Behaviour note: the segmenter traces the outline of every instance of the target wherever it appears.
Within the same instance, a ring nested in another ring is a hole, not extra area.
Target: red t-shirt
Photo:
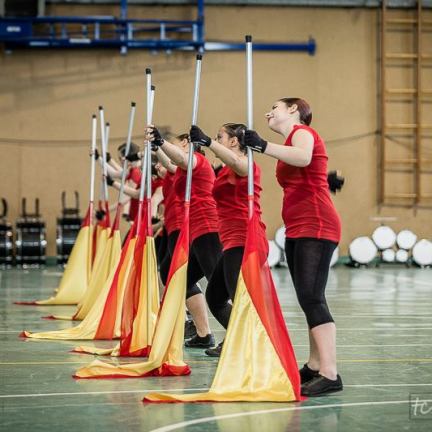
[[[339,243],[341,234],[341,226],[340,219],[331,199],[327,181],[327,156],[324,142],[315,130],[305,125],[295,125],[292,131],[286,140],[285,145],[291,147],[293,134],[300,129],[304,129],[310,132],[314,138],[314,145],[311,163],[305,167],[297,167],[278,161],[276,171],[276,177],[284,192],[282,215],[286,230],[286,238],[298,238],[305,237],[330,240]]]
[[[127,181],[131,181],[135,184],[135,188],[138,189],[140,188],[142,173],[140,169],[136,167],[134,167],[130,169],[128,174],[126,178]],[[129,217],[131,221],[134,221],[137,215],[138,211],[139,204],[139,200],[131,197],[130,202],[129,213]]]
[[[164,179],[163,183],[163,187],[164,205],[165,206],[164,213],[164,224],[168,235],[174,231],[180,230],[183,222],[183,209],[184,207],[183,202],[176,194],[173,186],[175,174],[167,172]]]
[[[207,159],[201,154],[196,151],[195,155],[197,163],[193,171],[191,192],[190,215],[190,235],[191,241],[204,234],[212,232],[218,232],[218,220],[216,206],[212,193],[215,180],[215,175],[213,169]],[[184,201],[186,182],[186,171],[178,167],[174,177],[174,184],[175,192],[181,201],[184,206]]]
[[[238,175],[229,167],[225,166],[220,171],[216,179],[213,191],[213,195],[216,201],[219,223],[219,233],[224,250],[245,245],[248,221],[248,176],[243,177]],[[260,216],[261,214],[260,204],[261,182],[261,170],[259,166],[254,163],[254,205],[256,213]],[[261,223],[263,226],[263,233],[265,233],[265,226]]]
[[[152,194],[152,196],[159,187],[163,187],[163,183],[164,181],[162,178],[158,177],[156,179],[152,178],[151,182]]]

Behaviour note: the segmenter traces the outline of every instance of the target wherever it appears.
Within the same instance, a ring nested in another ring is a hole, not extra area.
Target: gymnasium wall
[[[90,116],[101,104],[106,108],[106,120],[111,122],[111,150],[121,143],[126,135],[130,100],[138,102],[134,134],[142,136],[145,116],[145,67],[152,67],[156,89],[154,122],[179,133],[187,131],[190,123],[195,58],[191,53],[153,54],[147,51],[130,51],[126,57],[113,50],[89,51],[27,51],[0,55],[0,196],[6,197],[10,205],[9,220],[16,220],[21,197],[40,198],[42,212],[48,223],[48,255],[55,255],[55,218],[60,212],[60,195],[62,190],[67,190],[71,199],[74,190],[80,191],[82,214],[88,201]],[[395,230],[404,227],[412,229],[421,237],[431,237],[431,209],[377,208],[377,150],[378,108],[377,85],[379,62],[377,48],[378,11],[374,9],[361,9],[254,7],[207,7],[206,12],[206,36],[208,40],[241,41],[245,34],[252,34],[255,41],[305,41],[311,34],[317,41],[317,51],[315,57],[302,53],[276,52],[257,52],[254,57],[255,127],[264,137],[279,143],[282,139],[267,129],[264,114],[276,99],[287,96],[300,96],[309,101],[313,109],[313,125],[328,143],[329,169],[341,169],[346,177],[345,189],[333,199],[343,221],[342,254],[346,254],[349,242],[356,236],[370,234],[377,223],[369,219],[377,215],[398,217],[391,225]],[[207,53],[204,59],[198,124],[207,132],[215,135],[220,124],[229,121],[245,121],[245,69],[243,53]],[[282,195],[275,179],[275,161],[267,157],[256,156],[263,171],[263,187],[262,204],[269,237],[273,237],[275,231],[281,224],[280,214]],[[192,7],[129,7],[129,17],[176,18],[192,18],[195,12]],[[118,9],[111,7],[84,7],[72,6],[50,7],[48,14],[69,15],[118,15]],[[406,177],[397,177],[394,184],[403,184]]]

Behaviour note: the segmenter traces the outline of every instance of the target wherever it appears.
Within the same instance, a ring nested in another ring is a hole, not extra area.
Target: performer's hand
[[[198,144],[202,146],[206,146],[206,147],[210,146],[211,142],[211,138],[204,134],[204,133],[198,126],[194,125],[192,125],[189,133],[191,142]]]
[[[133,162],[138,161],[140,160],[139,151],[138,153],[134,153],[130,154],[127,155],[126,158],[129,162]]]
[[[256,131],[250,130],[246,130],[244,136],[244,144],[245,146],[250,148],[255,151],[262,153],[264,153],[266,149],[268,143],[258,135]]]
[[[114,180],[108,175],[107,174],[106,179],[108,186],[113,186],[114,182]]]
[[[154,146],[158,147],[162,145],[163,145],[164,141],[159,131],[155,126],[152,125],[146,128],[146,139],[151,142],[152,146]]]
[[[329,187],[330,191],[335,194],[342,189],[345,180],[341,173],[337,171],[330,171],[327,176],[327,180]]]
[[[93,156],[95,160],[98,160],[100,156],[98,151],[97,148],[95,148],[94,153],[90,153],[90,156]]]

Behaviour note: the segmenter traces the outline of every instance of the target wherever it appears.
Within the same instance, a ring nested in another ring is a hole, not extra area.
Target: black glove
[[[111,159],[111,154],[108,152],[106,152],[106,162],[109,163]]]
[[[244,136],[244,144],[245,146],[250,148],[255,151],[262,153],[264,153],[266,149],[268,143],[259,136],[256,131],[250,130],[246,130]]]
[[[94,152],[93,156],[94,155],[95,160],[98,160],[100,156],[98,151],[96,147],[94,151]]]
[[[191,142],[208,147],[211,143],[211,138],[204,134],[202,130],[197,126],[196,125],[192,125],[189,133]]]
[[[97,220],[102,221],[104,219],[106,212],[103,210],[96,210],[95,215]]]
[[[106,179],[108,186],[113,186],[114,182],[114,180],[108,175],[107,174]]]
[[[130,162],[134,162],[140,160],[140,158],[138,154],[139,153],[131,153],[133,154],[128,154],[126,157],[126,159]]]
[[[152,133],[154,138],[153,139],[151,142],[151,145],[157,147],[161,146],[164,142],[164,139],[162,138],[160,133],[156,127],[151,127],[151,133]]]
[[[330,191],[335,194],[342,189],[345,180],[343,176],[339,175],[337,171],[330,171],[327,176],[327,180]]]

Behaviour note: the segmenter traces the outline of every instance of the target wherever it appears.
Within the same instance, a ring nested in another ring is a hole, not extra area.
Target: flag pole
[[[200,53],[196,57],[195,85],[194,86],[193,108],[192,115],[192,125],[196,125],[197,121],[199,94],[201,72],[202,56]],[[191,193],[193,161],[194,145],[191,141],[189,144],[189,150],[187,172],[187,176],[185,196],[185,204],[190,204]]]
[[[106,157],[106,151],[107,139],[106,134],[109,133],[109,125],[107,131],[104,116],[104,110],[102,106],[99,106],[100,123],[101,131],[102,162],[103,176],[103,191],[105,202],[108,201],[108,189],[106,180],[107,176]]]
[[[128,133],[127,138],[125,152],[125,158],[123,162],[123,169],[122,173],[121,184],[119,192],[117,211],[117,216],[119,216],[122,201],[124,193],[124,187],[126,179],[127,167],[127,161],[126,157],[129,155],[134,121],[136,106],[135,102],[131,102],[131,109],[129,119]]]
[[[253,129],[253,86],[252,63],[252,36],[250,35],[245,36],[246,48],[246,59],[247,91],[247,129]],[[252,218],[254,209],[254,183],[253,160],[253,154],[252,150],[248,146],[247,150],[248,162],[248,198],[249,218]]]
[[[147,231],[146,235],[148,238],[146,241],[146,255],[145,255],[147,271],[147,327],[147,341],[148,345],[152,345],[153,328],[152,323],[153,317],[151,312],[152,310],[152,300],[154,292],[158,287],[152,285],[151,265],[157,266],[156,262],[154,262],[153,247],[151,250],[149,242],[154,242],[153,238],[149,239],[153,234],[152,230],[151,199],[152,194],[151,175],[151,145],[150,141],[147,141],[146,153],[147,157],[146,199],[147,203]],[[146,83],[147,111],[146,115],[147,125],[152,124],[152,119],[155,89],[155,88],[151,83],[151,72],[149,68],[150,73],[145,74],[147,78]]]

